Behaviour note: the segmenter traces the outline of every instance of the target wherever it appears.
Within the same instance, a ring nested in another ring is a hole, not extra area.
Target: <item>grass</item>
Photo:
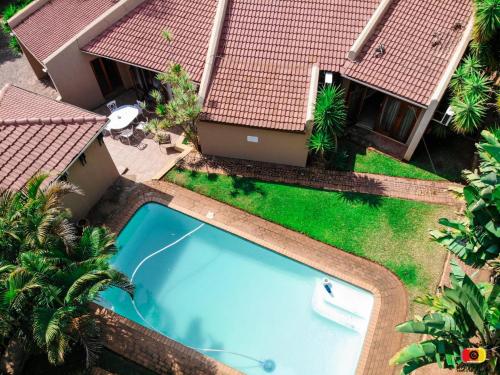
[[[357,144],[344,138],[339,142],[339,153],[333,157],[328,166],[333,169],[385,175],[392,176],[437,181],[445,181],[462,182],[462,170],[472,168],[472,162],[475,149],[473,140],[452,134],[443,139],[428,136],[419,145],[412,158],[409,162],[401,161],[377,151]]]
[[[370,149],[367,150],[365,155],[357,154],[355,162],[354,171],[358,172],[379,174],[398,177],[402,177],[438,181],[442,181],[446,179],[438,175],[416,166],[402,161],[397,160],[391,157]]]
[[[242,209],[263,218],[354,254],[368,258],[383,265],[397,274],[408,288],[411,295],[431,291],[435,288],[442,271],[445,253],[439,246],[429,240],[428,229],[437,227],[437,218],[444,216],[451,216],[450,208],[431,204],[356,193],[342,193],[260,181],[246,178],[193,172],[179,169],[174,169],[165,176],[166,180]]]
[[[447,180],[442,176],[432,172],[425,168],[414,164],[399,160],[372,149],[360,146],[343,139],[339,146],[339,155],[345,156],[335,156],[336,160],[331,160],[331,167],[334,169],[384,175],[398,177],[402,177],[427,180],[440,181]]]

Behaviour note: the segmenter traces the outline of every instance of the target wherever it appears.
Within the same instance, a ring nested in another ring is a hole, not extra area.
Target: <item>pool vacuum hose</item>
[[[259,364],[262,369],[268,373],[275,371],[276,366],[275,362],[271,359],[261,360],[255,358],[241,353],[234,352],[221,349],[205,348],[196,348],[186,345],[184,345],[194,350],[202,352],[220,352],[237,356],[245,358],[254,361]],[[203,223],[191,231],[181,237],[175,241],[152,253],[147,256],[141,260],[134,270],[131,277],[131,283],[132,283],[137,273],[147,260],[166,250],[190,236],[200,229],[206,224]],[[168,337],[168,336],[156,329],[153,325],[149,323],[141,313],[137,307],[133,298],[132,297],[131,301],[135,311],[148,327],[157,332],[163,335]]]

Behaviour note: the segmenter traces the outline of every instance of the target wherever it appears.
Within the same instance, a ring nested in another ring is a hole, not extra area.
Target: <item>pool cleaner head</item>
[[[274,361],[270,359],[268,359],[263,361],[262,360],[261,365],[262,367],[265,372],[270,373],[274,371],[276,367],[276,365]]]

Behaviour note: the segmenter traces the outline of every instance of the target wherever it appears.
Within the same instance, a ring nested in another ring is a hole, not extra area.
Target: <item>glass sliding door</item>
[[[418,108],[405,102],[390,96],[386,96],[380,116],[379,121],[374,130],[392,138],[402,143],[406,142],[416,122],[419,112]]]
[[[347,98],[348,108],[348,119],[349,123],[377,132],[405,144],[412,131],[420,112],[419,108],[399,99],[355,82],[350,82]]]

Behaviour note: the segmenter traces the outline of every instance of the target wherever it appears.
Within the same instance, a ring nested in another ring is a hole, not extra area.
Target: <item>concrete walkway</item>
[[[267,181],[298,185],[322,189],[349,192],[356,192],[440,204],[461,206],[461,202],[455,198],[449,190],[450,187],[459,185],[446,181],[440,182],[387,176],[374,174],[325,170],[316,168],[305,168],[244,160],[207,156],[192,152],[178,163],[178,167],[200,172],[231,175],[235,175]]]
[[[41,81],[34,74],[25,56],[13,54],[8,47],[8,37],[2,32],[0,32],[0,88],[2,88],[5,84],[10,83],[27,90],[55,99],[58,95],[49,78]]]
[[[388,364],[390,357],[403,346],[403,335],[395,331],[394,326],[408,318],[408,296],[402,283],[396,276],[383,267],[370,261],[353,255],[235,208],[167,182],[161,181],[152,181],[140,184],[122,180],[121,185],[114,187],[101,201],[90,216],[91,222],[95,224],[105,224],[118,233],[139,207],[147,202],[154,201],[158,202],[204,221],[208,212],[214,212],[214,218],[209,220],[210,224],[240,236],[279,253],[368,290],[373,293],[375,301],[372,315],[358,369],[357,374],[374,374],[387,375],[399,372]],[[179,347],[150,331],[145,337],[140,337],[139,344],[132,339],[120,346],[120,354],[150,369],[162,363],[167,372],[173,359],[182,372],[183,366],[188,366],[188,370],[199,361],[189,348],[185,348],[179,353]],[[112,342],[122,340],[119,327],[112,333],[108,337],[114,350],[118,350],[118,346]],[[218,367],[208,374],[234,373]],[[180,354],[189,357],[191,362],[183,365]],[[145,353],[154,353],[153,360]]]

